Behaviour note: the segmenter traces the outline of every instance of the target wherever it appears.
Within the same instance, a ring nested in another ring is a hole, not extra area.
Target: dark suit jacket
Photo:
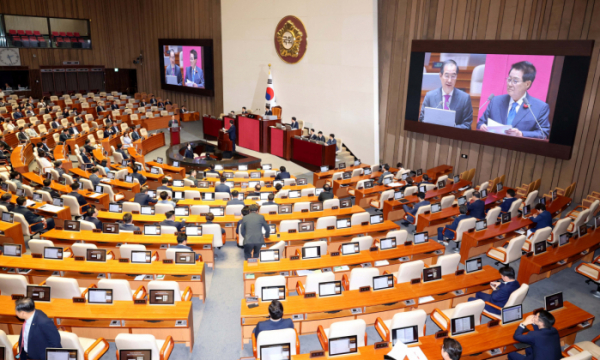
[[[287,179],[291,178],[290,173],[286,171],[287,172],[281,172],[276,176],[276,180],[280,180]]]
[[[526,97],[531,105],[526,110],[523,103],[520,107],[512,123],[512,127],[521,131],[524,137],[543,139],[547,138],[550,132],[549,113],[549,105],[542,101],[531,96],[527,93]],[[479,120],[477,126],[478,130],[483,124],[487,124],[488,119],[490,118],[499,123],[503,124],[507,124],[507,119],[509,110],[510,96],[507,94],[494,97],[488,105],[483,115]],[[532,114],[533,111],[539,125],[539,127]],[[540,126],[544,131],[540,130]]]
[[[24,206],[14,206],[16,207],[12,210],[15,214],[16,213],[22,214],[25,218],[29,225],[32,225],[41,221],[44,219],[42,216],[37,215],[30,210]]]
[[[334,139],[330,139],[326,141],[327,145],[330,145],[335,144],[336,146],[336,151],[339,150],[337,146],[337,141]]]
[[[119,108],[119,106],[115,104],[114,104],[112,105],[111,106],[111,110],[118,110]]]
[[[384,177],[387,175],[393,174],[391,172],[387,171],[386,171],[380,175],[379,179],[378,180],[378,185],[381,185],[383,182]]]
[[[185,77],[185,81],[187,82],[188,80],[199,85],[197,86],[201,88],[204,87],[204,82],[203,71],[197,65],[195,69],[195,74],[192,73],[192,67],[190,66],[186,68]]]
[[[129,159],[129,157],[128,152],[121,149],[122,150],[116,150],[116,152],[120,153],[123,157],[123,159]]]
[[[485,218],[485,202],[482,200],[477,200],[472,203],[468,203],[468,210],[470,215],[480,220]]]
[[[232,205],[245,205],[244,201],[236,198],[236,199],[229,200],[227,203],[227,206]]]
[[[319,196],[318,198],[319,202],[323,202],[326,200],[332,199],[334,198],[334,194],[330,191],[322,191]]]
[[[62,348],[60,336],[58,330],[54,324],[53,320],[49,319],[45,313],[40,310],[36,310],[28,334],[28,350],[27,354],[29,359],[46,359],[46,348]],[[22,342],[22,333],[19,337],[19,353],[23,352]]]
[[[143,206],[148,205],[152,205],[156,203],[156,200],[152,199],[148,194],[142,193],[136,193],[134,197],[134,202],[141,204]]]
[[[69,139],[70,139],[70,135],[69,135],[66,133],[61,133],[59,137],[59,140],[63,142],[64,142]]]
[[[105,111],[104,107],[101,106],[97,106],[96,108],[96,112],[98,113],[104,111]]]
[[[532,346],[526,349],[526,353],[527,359],[536,360],[558,360],[562,358],[559,332],[555,328],[539,329],[536,325],[532,325],[535,330],[524,334],[524,327],[518,326],[513,336],[516,341],[530,345]]]
[[[192,150],[186,149],[184,155],[185,158],[193,159],[194,155],[194,154]]]
[[[273,115],[272,111],[270,110],[266,110],[265,113],[265,115]]]
[[[160,225],[165,226],[171,226],[176,227],[178,232],[182,231],[182,230],[185,226],[185,222],[178,222],[171,220],[163,220],[160,224]]]
[[[465,129],[471,129],[471,125],[473,120],[473,111],[471,99],[469,95],[463,91],[456,88],[454,88],[452,95],[450,99],[449,109],[455,111],[455,127]],[[441,87],[430,91],[426,94],[420,111],[419,121],[422,122],[424,118],[425,107],[443,109],[443,103],[439,104],[444,100]]]
[[[151,98],[150,100],[150,104],[155,105],[159,102],[154,98]]]
[[[60,197],[60,194],[56,191],[48,187],[43,187],[41,190],[49,193],[51,197],[56,198],[56,197]]]
[[[289,125],[291,125],[291,129],[293,130],[295,129],[299,129],[299,125],[298,121],[294,122],[293,122]]]
[[[51,123],[51,127],[54,129],[56,129],[61,125],[57,122],[59,121],[53,121]]]
[[[77,200],[80,207],[86,205],[87,203],[87,201],[84,196],[76,192],[72,192],[67,195],[69,195],[74,196]]]
[[[327,142],[326,138],[323,136],[319,137],[318,134],[315,139],[316,141]]]
[[[28,139],[27,135],[23,132],[19,132],[18,131],[17,136],[20,141],[27,141]]]
[[[270,320],[262,321],[258,323],[253,331],[257,339],[260,332],[263,331],[277,330],[291,328],[289,329],[293,329],[294,325],[291,319],[283,319],[283,318],[278,321],[274,321]],[[257,294],[257,296],[261,296],[261,294]]]
[[[15,205],[9,202],[6,202],[0,201],[0,205],[4,205],[7,209],[9,211],[13,211],[13,210],[15,206]]]
[[[89,216],[86,216],[84,220],[87,221],[94,223],[96,227],[96,229],[102,229],[102,222],[97,218]]]
[[[535,227],[530,230],[533,232],[537,231],[536,230],[544,228],[549,226],[552,227],[552,216],[549,211],[544,211],[540,213],[536,216],[529,219],[535,223]]]
[[[430,202],[426,200],[424,200],[420,202],[415,204],[411,210],[408,212],[412,215],[415,216],[418,210],[421,206],[425,206],[430,205]]]
[[[490,302],[499,307],[503,308],[508,300],[511,294],[521,286],[516,280],[509,282],[500,284],[497,289],[492,292]],[[495,314],[500,314],[501,312],[492,306],[486,305],[485,310]]]
[[[500,206],[501,208],[501,212],[508,212],[513,202],[517,200],[517,198],[504,198],[504,200]]]
[[[457,228],[461,220],[470,218],[473,216],[467,215],[460,215],[456,217],[451,224],[445,226],[448,228],[456,231]]]
[[[215,193],[222,192],[226,193],[230,193],[231,192],[230,187],[224,184],[220,184],[215,187]]]
[[[234,125],[230,125],[232,126],[227,130],[227,132],[231,141],[234,142],[235,142],[236,138],[236,129]]]
[[[251,213],[243,217],[242,222],[240,226],[240,232],[244,238],[244,244],[264,244],[264,237],[268,238],[270,234],[270,229],[263,215],[256,213]],[[266,231],[264,236],[262,232],[263,228]]]
[[[134,131],[132,132],[131,133],[131,139],[134,141],[136,141],[142,137],[136,132],[138,131]]]
[[[138,179],[140,185],[144,185],[147,179],[142,175],[138,173],[132,173],[133,178]]]

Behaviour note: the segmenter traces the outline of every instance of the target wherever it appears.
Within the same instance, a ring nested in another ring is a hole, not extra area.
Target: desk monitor
[[[552,194],[552,199],[551,201],[557,200],[556,199],[558,196],[557,190],[553,190],[551,196]]]
[[[380,250],[383,250],[394,249],[397,247],[396,238],[394,237],[391,237],[387,238],[381,238],[379,241],[379,246]]]
[[[184,193],[181,191],[175,191],[173,194],[173,200],[183,200],[184,198]]]
[[[311,247],[303,247],[302,250],[302,259],[309,259],[320,258],[321,256],[321,247],[319,246],[313,246]]]
[[[232,172],[223,172],[222,176],[226,178],[234,178],[234,173]]]
[[[3,191],[7,192],[9,191],[8,184],[9,183],[2,183],[1,188]]]
[[[175,167],[179,167],[179,161],[173,161],[172,166]]]
[[[552,311],[563,307],[563,294],[564,293],[561,292],[550,295],[544,297],[545,309],[545,310],[550,311]]]
[[[373,188],[374,184],[374,181],[367,181],[365,182],[364,183],[364,188],[367,189]]]
[[[279,205],[278,206],[278,213],[281,214],[291,214],[292,212],[292,204],[281,204]]]
[[[262,192],[258,193],[260,194],[260,200],[266,201],[268,200],[268,196],[272,193],[270,192]]]
[[[346,166],[345,162],[341,162],[339,163],[338,164],[338,169],[345,169],[346,167]]]
[[[253,171],[255,172],[250,172],[250,178],[252,179],[261,178],[262,176],[261,172],[259,171]]]
[[[141,206],[140,214],[145,215],[155,215],[155,211],[154,206]],[[122,208],[121,209],[122,211]]]
[[[481,194],[480,198],[483,199],[487,197],[487,191],[488,190],[484,189],[480,191],[480,196]]]
[[[80,221],[66,220],[65,219],[63,227],[65,231],[70,231],[79,232],[80,230]]]
[[[373,277],[373,290],[376,291],[376,290],[389,289],[394,287],[394,281],[393,274],[388,274],[384,275],[378,276]]]
[[[213,192],[203,192],[202,194],[201,192],[202,198],[202,199],[206,201],[210,201],[215,200],[215,197]]]
[[[351,227],[351,219],[347,218],[343,219],[337,219],[336,222],[336,228],[338,229],[342,229]]]
[[[466,204],[467,200],[465,196],[460,196],[458,199],[458,205],[460,206]]]
[[[176,206],[174,210],[175,212],[175,216],[189,216],[189,207],[187,206]]]
[[[51,287],[49,286],[31,285],[27,285],[27,297],[32,299],[33,301],[46,302],[51,302]]]
[[[151,174],[159,174],[159,168],[155,167],[151,167]]]
[[[113,289],[108,289],[88,288],[88,304],[113,304]]]
[[[222,170],[224,169],[223,165],[220,164],[216,164],[214,167],[215,170]]]
[[[122,159],[122,164],[120,165],[127,167],[128,165],[128,161],[124,159],[123,161]]]
[[[546,252],[547,248],[546,245],[546,241],[542,241],[534,244],[534,255],[539,255]]]
[[[209,186],[210,186],[208,181],[199,181],[198,184],[198,188],[209,188]]]
[[[282,186],[283,188],[284,184],[284,181],[282,180],[274,180],[273,183],[273,187],[276,187],[278,184]]]
[[[246,165],[238,165],[238,171],[246,171],[248,170],[248,166]]]
[[[352,172],[350,171],[346,171],[342,173],[342,179],[350,179],[352,176]]]
[[[444,180],[440,181],[437,184],[438,189],[442,189],[446,187],[446,181]]]
[[[195,252],[189,251],[177,251],[175,254],[175,264],[181,264],[194,265],[196,262],[196,256]]]
[[[465,267],[466,273],[470,273],[482,270],[483,266],[481,258],[474,258],[476,259],[471,259],[466,261],[465,263]]]
[[[95,193],[100,194],[102,194],[104,192],[104,188],[100,185],[96,185],[95,188]]]
[[[460,335],[472,332],[475,330],[475,324],[474,315],[470,315],[464,317],[451,319],[451,335],[453,336]]]
[[[496,187],[496,191],[497,193],[501,191],[502,189],[503,191],[503,185],[500,181],[499,183],[497,183]]]
[[[370,167],[364,167],[363,170],[363,174],[365,175],[369,175],[373,172],[372,171]]]
[[[54,348],[46,348],[46,360],[78,360],[78,349]]]
[[[321,172],[325,172],[329,171],[329,166],[321,166],[320,169]]]
[[[442,271],[441,266],[431,266],[433,267],[425,268],[423,270],[423,281],[424,283],[429,282],[440,280],[442,279]]]
[[[262,170],[272,170],[272,165],[270,164],[263,164],[262,166]]]
[[[288,196],[290,199],[299,198],[301,197],[301,191],[297,190],[291,190],[288,192]]]
[[[419,192],[426,193],[427,191],[427,189],[425,185],[421,185],[419,188]]]
[[[297,178],[296,180],[296,184],[299,185],[306,185],[307,183],[307,179],[305,178]]]
[[[475,230],[478,231],[486,230],[487,228],[487,223],[486,219],[482,219],[477,221],[476,222]]]
[[[86,261],[97,262],[106,262],[107,258],[106,255],[108,250],[104,249],[86,249]]]
[[[345,208],[349,208],[352,207],[352,203],[351,200],[347,199],[345,200],[340,200],[340,207],[341,209]]]
[[[522,214],[524,218],[525,217],[531,213],[531,205],[525,205],[522,210]]]
[[[286,360],[291,359],[291,350],[290,352],[291,344],[289,343],[285,343],[281,344],[261,345],[260,348],[260,359],[265,359],[265,360],[269,359],[276,360]]]
[[[401,191],[396,191],[394,194],[394,198],[395,200],[399,200],[403,198],[404,196],[404,195],[403,191],[399,190]]]
[[[323,211],[323,203],[319,202],[312,202],[314,203],[310,203],[310,211],[313,212],[319,211]]]
[[[114,180],[115,178],[115,173],[111,172],[108,172],[107,174],[107,178],[110,180]]]
[[[416,343],[418,342],[418,325],[411,326],[402,328],[392,329],[392,339],[393,347],[399,341],[406,345]]]
[[[336,338],[329,338],[329,356],[332,356],[346,354],[357,353],[358,349],[357,342],[357,338],[356,334],[351,336],[342,337]]]
[[[119,224],[115,223],[103,223],[102,233],[113,234],[119,234]]]
[[[22,253],[22,249],[21,245],[17,244],[13,244],[5,243],[7,244],[3,244],[3,255],[7,256],[20,257],[21,257]]]
[[[61,207],[63,207],[64,203],[64,200],[61,198],[53,198],[53,205]]]
[[[546,205],[546,199],[547,198],[543,197],[539,199],[539,203]]]
[[[417,176],[421,176],[423,173],[422,169],[417,169],[416,174]]]
[[[154,190],[147,190],[147,194],[151,197],[150,198],[156,199],[157,197],[156,191]]]
[[[427,243],[429,239],[428,238],[428,232],[420,232],[414,234],[414,241],[413,241],[415,245]]]
[[[569,243],[569,234],[565,232],[565,233],[559,235],[559,246],[563,246]]]
[[[173,180],[173,187],[184,187],[184,183],[183,180]]]
[[[131,263],[142,264],[149,264],[152,262],[152,258],[151,251],[147,250],[148,251],[141,251],[133,250],[135,251],[131,251]]]
[[[266,287],[262,287],[261,292],[261,301],[284,300],[285,300],[286,296],[286,287],[284,286],[268,286]]]
[[[36,202],[42,202],[43,200],[42,194],[38,193],[33,193],[33,200]]]
[[[360,250],[359,243],[355,242],[349,242],[351,243],[346,243],[342,244],[341,249],[342,247],[342,255],[360,254]]]
[[[509,212],[505,213],[501,213],[501,224],[505,224],[510,222],[511,220],[511,213]]]
[[[310,232],[314,231],[314,222],[312,221],[306,221],[304,222],[300,222],[298,228],[299,228],[299,232]]]
[[[502,324],[507,324],[518,321],[521,321],[523,318],[522,304],[521,304],[513,306],[507,307],[506,307],[501,310]]]
[[[12,223],[14,222],[14,214],[6,212],[3,212],[2,215],[2,220],[3,222]]]
[[[441,212],[442,208],[440,203],[435,203],[431,205],[431,210],[430,210],[432,214],[435,213]]]
[[[237,199],[243,201],[245,198],[245,193],[243,192],[238,192],[238,194]]]
[[[370,224],[373,225],[383,223],[384,219],[383,218],[383,214],[377,214],[375,215],[371,215],[370,218]]]
[[[123,349],[119,351],[119,359],[122,360],[152,360],[152,350],[148,349],[137,350]]]
[[[600,216],[597,216],[594,220],[594,229],[598,229],[600,226]]]
[[[215,216],[224,216],[225,210],[225,208],[223,207],[211,207],[209,210],[209,212],[213,214]]]
[[[324,191],[323,188],[315,188],[315,195],[318,196]]]
[[[280,260],[279,257],[279,249],[267,249],[265,250],[260,250],[260,253],[259,258],[261,262],[276,262]]]
[[[274,224],[268,224],[269,228],[269,231],[271,235],[274,234],[276,234],[276,225]],[[264,236],[266,233],[267,232],[263,229],[265,228],[261,228],[261,231]]]
[[[405,181],[408,177],[409,175],[410,174],[406,172],[401,175],[401,180]]]
[[[202,236],[202,231],[201,227],[197,226],[189,226],[185,227],[185,232],[187,236]]]
[[[587,235],[587,224],[585,223],[581,225],[580,225],[578,229],[578,238],[580,238],[585,235]]]
[[[342,290],[341,281],[333,281],[329,282],[320,282],[319,285],[319,297],[325,297],[329,296],[340,295],[342,294]]]
[[[161,229],[160,225],[144,225],[144,235],[161,235]]]
[[[16,195],[19,196],[25,196],[25,191],[22,187],[21,189],[16,189]]]
[[[132,175],[126,175],[125,178],[125,182],[129,183],[133,183],[134,182],[133,177]]]
[[[157,157],[156,162],[159,164],[163,164],[163,158],[159,157]]]
[[[230,188],[230,189],[234,187],[235,183],[232,181],[226,181],[224,184]]]

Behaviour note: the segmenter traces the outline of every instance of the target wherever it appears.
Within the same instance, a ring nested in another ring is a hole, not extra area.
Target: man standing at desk
[[[235,145],[236,135],[236,128],[234,124],[234,120],[230,120],[230,127],[227,131],[228,134],[230,139],[232,142],[232,152],[235,152],[235,148],[236,144]]]
[[[168,123],[168,127],[175,127],[179,126],[179,123],[176,118],[175,120],[175,115],[172,115],[171,118]]]
[[[252,204],[250,207],[250,214],[244,217],[240,226],[240,232],[244,238],[244,251],[245,259],[254,258],[258,258],[259,253],[262,246],[265,243],[264,238],[269,238],[270,234],[270,229],[263,215],[257,213],[259,209],[258,204]],[[263,228],[265,233],[263,236]]]
[[[196,66],[198,55],[196,50],[192,49],[190,52],[190,66],[186,68],[185,81],[185,85],[189,87],[204,88],[204,82],[203,71]]]
[[[176,76],[177,81],[177,85],[181,85],[182,81],[181,69],[180,68],[175,62],[176,61],[175,54],[175,50],[170,48],[169,53],[170,63],[166,70],[166,75],[175,76]]]
[[[24,320],[21,333],[18,340],[19,348],[19,360],[38,359],[46,359],[46,348],[62,348],[60,335],[53,321],[45,313],[40,310],[36,310],[34,301],[30,298],[22,298],[16,301],[15,310],[17,317]],[[12,351],[12,349],[6,349],[6,351]]]

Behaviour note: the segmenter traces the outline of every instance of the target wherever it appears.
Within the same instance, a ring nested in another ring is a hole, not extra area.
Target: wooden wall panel
[[[587,0],[379,0],[378,5],[380,112],[380,159],[394,165],[400,161],[410,168],[429,168],[445,162],[456,167],[456,174],[473,167],[477,168],[475,182],[480,183],[505,173],[507,186],[518,186],[542,177],[541,191],[546,192],[557,186],[564,188],[573,182],[577,182],[574,198],[578,201],[592,191],[600,191],[600,127],[598,123],[600,116],[600,22],[591,20],[600,18],[600,2]],[[596,40],[587,82],[572,158],[567,161],[454,140],[403,131],[408,69],[410,61],[410,46],[413,39],[549,40],[580,39]],[[469,159],[462,159],[461,154],[467,154]]]
[[[20,15],[65,17],[91,20],[92,50],[68,49],[21,49],[22,64],[36,70],[41,66],[58,65],[67,60],[74,60],[86,65],[103,65],[109,68],[137,69],[138,91],[152,93],[164,98],[168,98],[174,103],[186,105],[188,109],[198,111],[202,114],[220,114],[223,110],[223,102],[220,0],[174,0],[168,1],[152,0],[0,0],[0,13]],[[214,43],[215,85],[215,97],[206,97],[161,90],[158,60],[158,38],[184,38],[189,39],[212,38]],[[143,65],[133,65],[133,61],[142,52],[144,56]]]

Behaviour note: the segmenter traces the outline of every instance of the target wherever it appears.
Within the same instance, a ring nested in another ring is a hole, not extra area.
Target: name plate
[[[459,269],[461,270],[456,270],[455,274],[456,276],[461,275],[462,275],[466,272],[465,271],[464,269]]]
[[[40,259],[43,258],[42,254],[37,253],[33,253],[31,254],[32,258],[36,258]]]
[[[21,294],[12,294],[11,297],[11,299],[16,301],[17,300],[22,299],[20,298],[25,298],[25,295]]]
[[[312,194],[308,194],[308,197],[313,197],[316,195],[314,194],[310,193]]]
[[[83,256],[75,256],[74,259],[76,261],[85,261],[85,257]]]
[[[336,252],[331,252],[330,255],[332,257],[336,256],[340,256],[340,252],[338,251]]]
[[[311,351],[310,354],[309,358],[314,358],[325,357],[325,351],[321,350],[317,350],[319,351]]]
[[[142,235],[142,231],[134,231],[134,234],[137,235]]]
[[[500,321],[497,319],[489,321],[487,325],[488,325],[489,328],[491,328],[499,325]]]
[[[371,287],[369,286],[364,286],[359,288],[359,292],[367,292],[371,290]]]
[[[338,210],[339,208],[339,206],[334,206],[330,209],[334,210]]]
[[[93,231],[92,229],[93,233],[102,233],[102,230],[100,229],[93,229]]]
[[[335,228],[335,226],[327,226],[327,230],[334,230]]]
[[[250,258],[247,260],[248,264],[256,264],[258,262],[258,258]]]
[[[136,214],[137,215],[141,213],[138,211],[132,211],[132,214]]]
[[[413,245],[413,242],[411,241],[407,241],[403,244],[406,246],[410,246]]]
[[[301,213],[307,213],[310,211],[307,209],[303,209],[302,208]]]
[[[173,264],[173,259],[164,259],[162,260],[163,264]]]
[[[146,305],[146,300],[144,299],[134,299],[134,304],[137,305]]]
[[[292,256],[291,255],[290,260],[299,260],[300,258],[300,256]]]
[[[387,342],[378,342],[374,344],[374,348],[376,349],[380,349],[389,348],[389,343]]]
[[[298,231],[295,229],[290,229],[289,228],[288,233],[295,233]]]
[[[316,298],[316,293],[314,292],[310,292],[312,293],[306,293],[304,294],[304,298]]]
[[[420,278],[416,278],[411,280],[411,284],[418,284],[422,281],[421,280]]]
[[[362,221],[361,226],[363,226],[369,225],[369,222],[367,221],[363,222]]]
[[[448,337],[448,331],[439,331],[435,333],[435,339],[438,339]]]
[[[127,258],[120,258],[119,261],[121,263],[128,263],[131,261]]]
[[[288,196],[281,196],[281,199],[288,199]]]
[[[377,251],[380,249],[376,246],[372,246],[371,248],[370,246],[370,251],[372,252]]]
[[[275,215],[278,213],[275,211],[271,211],[270,210],[269,215]]]
[[[72,300],[73,298],[73,303],[85,303],[86,301],[85,297],[73,297]]]

